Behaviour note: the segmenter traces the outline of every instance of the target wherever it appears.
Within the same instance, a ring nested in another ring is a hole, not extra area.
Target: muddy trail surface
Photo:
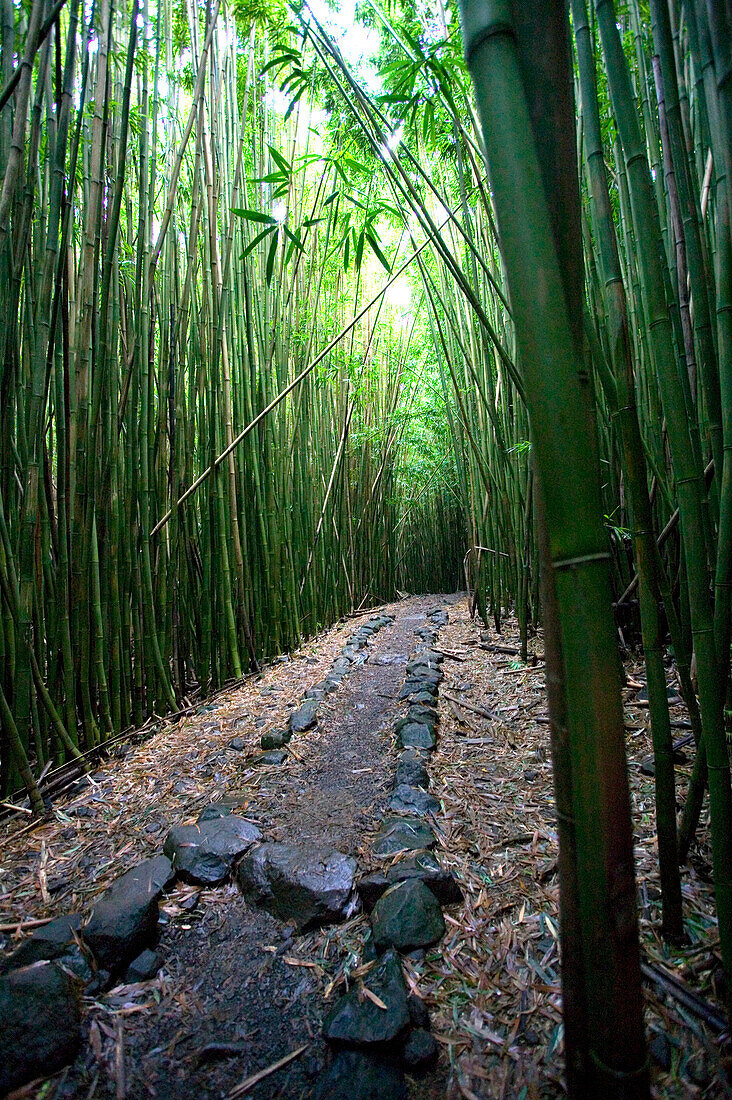
[[[555,1100],[565,1094],[559,965],[557,847],[541,634],[532,639],[530,660],[520,662],[516,621],[505,621],[500,635],[470,618],[465,596],[414,597],[349,618],[183,717],[134,734],[36,823],[21,815],[0,824],[0,1096],[23,1081],[17,1098],[301,1098],[305,1100],[437,1100]],[[719,963],[706,808],[695,848],[682,874],[688,944],[672,951],[662,942],[651,741],[641,661],[629,658],[624,694],[653,1098],[731,1096],[718,983]],[[677,787],[682,800],[694,760],[688,747],[677,752]],[[681,1003],[665,979],[668,974],[698,999]],[[689,716],[676,700],[671,709],[681,736]]]

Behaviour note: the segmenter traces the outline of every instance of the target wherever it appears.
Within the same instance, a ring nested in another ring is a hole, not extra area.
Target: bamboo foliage
[[[394,598],[399,591],[468,588],[471,611],[499,630],[507,612],[518,617],[524,658],[543,603],[551,685],[557,802],[562,806],[562,887],[571,1086],[580,1092],[595,1060],[607,1095],[619,973],[633,993],[623,1073],[644,1081],[638,1023],[627,804],[610,603],[624,646],[639,645],[645,657],[654,748],[664,936],[678,940],[684,931],[677,859],[688,854],[709,786],[716,897],[728,988],[732,989],[732,821],[728,745],[732,604],[732,247],[730,239],[730,28],[723,0],[571,3],[571,30],[560,5],[489,4],[486,40],[475,46],[475,96],[453,5],[368,1],[360,12],[379,74],[350,59],[334,22],[304,6],[151,0],[34,0],[24,6],[1,0],[0,273],[5,306],[0,317],[0,764],[5,797],[24,786],[37,813],[44,807],[36,779],[48,765],[81,756],[117,732],[257,667],[357,606]],[[670,670],[677,676],[698,745],[690,793],[678,824],[666,682]],[[607,885],[595,867],[598,855],[622,872],[628,940],[614,941]],[[588,811],[599,798],[618,815],[615,836]],[[608,951],[587,937],[592,923],[610,939]],[[514,215],[521,208],[532,231],[526,243]],[[566,628],[567,616],[586,625],[582,640]],[[538,272],[557,292],[540,301]],[[590,719],[581,715],[587,692],[598,702]]]

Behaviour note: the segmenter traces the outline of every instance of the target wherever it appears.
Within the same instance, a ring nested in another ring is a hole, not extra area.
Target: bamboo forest
[[[732,1097],[732,5],[724,0],[127,0],[0,0],[0,1096],[41,1100],[239,1100],[634,1100]]]

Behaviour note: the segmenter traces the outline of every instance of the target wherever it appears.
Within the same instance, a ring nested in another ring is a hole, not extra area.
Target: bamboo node
[[[552,563],[555,570],[565,569],[569,569],[579,565],[596,563],[611,560],[611,555],[609,551],[603,551],[596,553],[557,560]]]

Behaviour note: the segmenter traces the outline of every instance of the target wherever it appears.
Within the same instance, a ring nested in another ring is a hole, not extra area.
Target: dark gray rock
[[[416,704],[410,706],[407,716],[403,722],[415,722],[428,725],[434,729],[438,723],[438,716],[433,704],[429,705]]]
[[[409,710],[408,714],[400,717],[394,724],[394,730],[395,734],[399,734],[407,725],[414,724],[426,725],[430,730],[434,731],[437,725],[437,714],[434,709],[422,706],[412,706]]]
[[[641,774],[652,777],[655,776],[655,765],[653,757],[647,757],[642,760],[640,768]]]
[[[19,945],[11,955],[0,959],[0,975],[42,960],[48,961],[60,958],[69,953],[69,949],[76,944],[74,933],[79,931],[81,924],[81,918],[77,913],[72,915],[59,917],[36,931]]]
[[[82,930],[83,939],[92,951],[99,966],[113,973],[127,964],[156,939],[159,899],[174,877],[171,862],[164,854],[147,860],[117,879],[95,904],[89,921]]]
[[[427,1030],[417,1028],[410,1033],[404,1046],[403,1059],[408,1071],[415,1072],[422,1072],[435,1063],[438,1056],[438,1048],[436,1040]]]
[[[662,1033],[657,1033],[651,1040],[649,1044],[649,1053],[652,1060],[657,1066],[665,1072],[669,1072],[672,1064],[672,1052],[670,1043],[666,1035]]]
[[[255,767],[264,766],[278,766],[284,763],[288,755],[285,750],[274,749],[260,753],[251,759],[250,764]]]
[[[316,700],[310,699],[304,702],[299,708],[290,715],[289,722],[289,728],[294,733],[304,732],[314,727],[317,722],[317,715],[318,705]]]
[[[445,932],[445,925],[440,906],[432,892],[419,879],[408,879],[389,889],[377,902],[371,915],[371,922],[376,950],[380,951],[393,947],[401,951],[407,951],[436,944]]]
[[[203,822],[220,819],[231,815],[232,811],[230,807],[221,803],[211,803],[202,810],[198,817],[197,821],[199,824]]]
[[[331,673],[341,674],[345,674],[350,670],[351,662],[347,657],[339,657],[333,663]]]
[[[419,787],[413,787],[403,784],[394,789],[387,805],[388,809],[396,813],[414,814],[418,816],[436,815],[440,810],[440,803],[436,798]]]
[[[398,852],[406,850],[414,850],[430,848],[434,846],[435,838],[431,830],[425,823],[414,817],[386,817],[375,839],[373,846],[373,853],[380,858],[394,855]]]
[[[402,1069],[395,1061],[353,1050],[341,1050],[316,1082],[313,1100],[407,1100],[407,1087]]]
[[[97,981],[99,974],[104,974],[103,970],[94,972],[85,953],[78,945],[74,944],[69,947],[64,955],[55,960],[61,967],[68,971],[88,988]]]
[[[372,932],[369,927],[364,934],[362,948],[361,959],[361,963],[365,964],[376,960],[378,956],[374,945]]]
[[[407,666],[407,674],[406,679],[409,681],[413,680],[437,686],[444,680],[444,675],[443,670],[429,660],[420,656],[409,662]]]
[[[81,1014],[73,979],[52,962],[42,961],[17,970],[0,980],[0,1096],[37,1078],[49,1076],[74,1060],[79,1049]]]
[[[369,990],[386,1005],[386,1009],[381,1008],[357,988],[352,989],[340,998],[324,1021],[323,1034],[329,1042],[360,1046],[392,1042],[405,1032],[411,1021],[407,1001],[407,991],[398,957],[394,951],[387,951],[382,958],[364,978],[364,987]]]
[[[429,683],[411,678],[406,681],[401,690],[398,697],[399,700],[406,700],[423,702],[425,701],[414,698],[418,695],[427,695],[430,702],[434,704],[437,694],[437,687]]]
[[[411,690],[405,695],[400,695],[400,698],[407,698],[410,703],[428,706],[435,706],[436,702],[437,693],[424,690]]]
[[[259,829],[249,822],[234,815],[187,826],[178,826],[170,830],[164,844],[164,852],[171,860],[176,872],[184,881],[202,885],[217,885],[227,878],[235,860],[247,852],[254,842],[262,838]]]
[[[401,746],[405,748],[418,748],[432,750],[436,747],[436,736],[433,728],[428,725],[420,723],[408,722],[399,730],[398,737],[398,741]]]
[[[232,739],[228,744],[229,748],[235,751],[243,751],[246,747],[246,741],[242,738],[237,736]]]
[[[314,687],[306,691],[304,696],[306,700],[313,700],[319,703],[325,698],[327,693],[324,688]]]
[[[358,880],[356,887],[364,909],[368,913],[370,913],[377,901],[391,884],[384,874],[377,872],[372,872]]]
[[[667,685],[667,697],[669,704],[674,705],[682,701],[677,688],[675,685]],[[637,695],[637,702],[647,704],[649,703],[648,688],[645,684],[639,691]]]
[[[386,875],[387,881],[390,885],[410,879],[419,879],[428,887],[442,905],[456,904],[463,900],[459,885],[453,875],[448,871],[443,870],[434,855],[427,851],[410,853],[390,868]]]
[[[393,786],[395,790],[402,785],[419,788],[427,789],[429,782],[429,776],[424,763],[426,756],[420,752],[409,748],[400,754]]]
[[[430,1021],[429,1012],[423,1000],[415,994],[408,995],[408,1006],[410,1017],[413,1027],[428,1030],[430,1029]]]
[[[155,977],[163,964],[163,959],[159,952],[147,949],[131,962],[126,971],[124,978],[125,983],[130,984],[146,981]]]
[[[299,931],[345,919],[357,909],[358,901],[354,888],[356,861],[351,857],[331,849],[310,846],[302,847],[284,843],[264,843],[248,854],[237,869],[237,880],[244,897],[251,903],[261,906],[280,919],[294,921]]]
[[[283,748],[292,739],[292,735],[291,731],[282,729],[276,729],[264,734],[263,734],[260,740],[262,750],[278,750]]]
[[[328,693],[336,691],[340,686],[342,681],[342,677],[336,674],[329,674],[325,682],[327,686]]]

